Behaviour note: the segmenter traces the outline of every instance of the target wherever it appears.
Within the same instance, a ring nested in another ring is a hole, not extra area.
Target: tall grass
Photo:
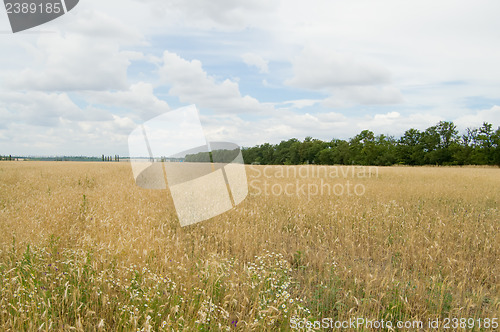
[[[403,321],[451,317],[476,319],[499,317],[500,170],[493,168],[388,167],[380,169],[377,177],[349,180],[365,186],[367,192],[363,196],[326,194],[309,197],[293,195],[257,195],[256,182],[245,201],[235,209],[203,223],[184,228],[180,227],[168,191],[149,191],[136,187],[128,164],[8,162],[0,165],[0,330],[147,330],[190,331],[249,330],[264,331],[289,330],[291,318],[315,320],[328,317],[337,320],[361,317],[368,319]],[[281,185],[299,182],[319,184],[322,178],[314,177],[309,179],[256,177],[265,166],[247,167],[249,181],[259,180]],[[342,179],[322,179],[331,183],[346,182]]]

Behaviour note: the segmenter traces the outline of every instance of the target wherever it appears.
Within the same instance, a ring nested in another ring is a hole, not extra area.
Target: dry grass
[[[250,196],[234,210],[205,222],[185,228],[180,228],[168,191],[149,191],[135,187],[128,163],[72,163],[0,162],[0,330],[187,330],[289,330],[291,317],[313,320],[329,317],[341,321],[359,317],[399,321],[451,317],[476,319],[499,317],[500,306],[499,289],[500,168],[380,168],[378,177],[349,180],[366,188],[364,196],[326,194],[317,196],[255,195],[264,181],[283,186],[289,183],[320,184],[321,178],[255,178],[264,166],[248,168],[249,180],[254,181]],[[330,183],[346,183],[345,179],[324,179]]]

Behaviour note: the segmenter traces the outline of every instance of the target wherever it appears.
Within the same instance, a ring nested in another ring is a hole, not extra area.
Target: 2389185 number
[[[23,3],[18,2],[14,3],[6,3],[5,6],[8,14],[29,14],[27,13],[34,14],[58,14],[62,12],[62,7],[60,2],[50,3],[40,3],[40,4],[24,2]]]
[[[463,318],[460,319],[456,318],[445,318],[443,321],[443,328],[447,330],[447,329],[451,329],[455,330],[460,329],[471,329],[475,328],[484,329],[496,329],[499,327],[498,318],[476,318],[478,319],[470,318],[469,319]]]

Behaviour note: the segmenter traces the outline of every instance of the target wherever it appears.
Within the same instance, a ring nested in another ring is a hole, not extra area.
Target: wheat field
[[[326,168],[314,173],[315,166],[300,166],[308,172],[298,173],[299,166],[247,166],[249,194],[245,201],[234,209],[210,220],[188,227],[180,227],[168,190],[146,190],[136,187],[129,163],[0,162],[0,329],[8,331],[142,331],[286,331],[327,318],[333,323],[359,319],[390,322],[424,322],[423,330],[429,330],[428,321],[440,319],[439,330],[445,330],[444,319],[467,319],[465,330],[492,330],[493,319],[499,319],[500,307],[499,286],[500,172],[499,168],[393,167],[370,169],[366,176],[359,177],[359,167]],[[348,180],[357,193],[316,192],[328,187],[345,188]],[[352,175],[335,177],[328,173],[335,169]],[[362,325],[358,330],[392,330]],[[416,330],[415,326],[400,330]]]

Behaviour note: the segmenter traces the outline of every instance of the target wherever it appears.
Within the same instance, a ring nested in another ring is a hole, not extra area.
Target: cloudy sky
[[[396,1],[266,0],[82,0],[71,12],[49,23],[26,32],[12,34],[5,9],[0,9],[0,154],[27,155],[128,155],[127,136],[140,124],[168,111],[194,103],[200,111],[203,128],[209,140],[234,142],[244,146],[310,136],[326,140],[351,137],[365,129],[398,136],[411,127],[424,129],[442,120],[453,120],[460,130],[486,122],[500,126],[500,2],[496,0],[467,1],[447,0]]]

